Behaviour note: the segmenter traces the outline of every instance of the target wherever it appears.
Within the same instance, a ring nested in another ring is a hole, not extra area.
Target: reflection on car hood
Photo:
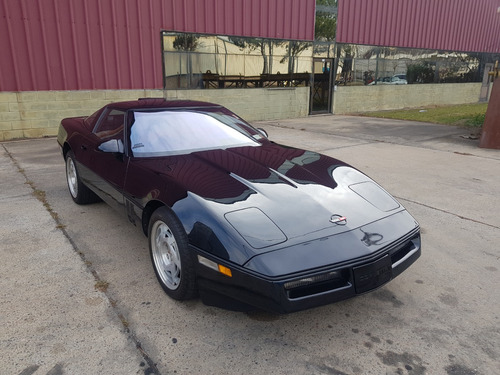
[[[246,147],[200,152],[150,161],[150,167],[174,180],[190,194],[199,197],[207,210],[218,216],[220,220],[227,220],[256,252],[265,252],[268,247],[288,241],[288,245],[328,235],[344,232],[383,218],[402,208],[396,201],[366,176],[341,161],[313,152],[270,144],[259,147]]]

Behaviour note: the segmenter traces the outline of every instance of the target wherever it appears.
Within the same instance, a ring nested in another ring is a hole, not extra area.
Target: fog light
[[[284,286],[287,289],[291,289],[295,288],[309,285],[313,284],[334,279],[341,278],[341,272],[337,271],[327,273],[309,277],[291,281],[285,283]]]

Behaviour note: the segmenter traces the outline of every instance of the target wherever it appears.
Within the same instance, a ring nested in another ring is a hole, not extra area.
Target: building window
[[[206,89],[308,86],[311,78],[313,49],[313,43],[304,41],[282,40],[182,33],[164,32],[162,36],[163,48],[164,89]]]
[[[342,85],[406,84],[439,83],[481,82],[483,75],[484,65],[488,59],[487,54],[403,48],[391,47],[379,47],[375,46],[342,44],[337,47],[338,67],[336,79],[336,83]]]

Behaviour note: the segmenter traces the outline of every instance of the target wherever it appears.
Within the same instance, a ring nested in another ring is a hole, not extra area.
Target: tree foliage
[[[285,63],[288,59],[288,73],[290,74],[294,73],[295,69],[296,58],[297,58],[299,54],[312,45],[308,42],[294,41],[290,41],[286,46],[286,51],[287,55],[283,56],[279,63]]]
[[[195,51],[198,46],[198,41],[199,37],[194,34],[180,34],[175,37],[175,38],[173,42],[173,46],[176,50],[185,51]]]
[[[336,36],[336,14],[331,12],[323,11],[321,9],[316,12],[315,31],[315,40],[320,41],[334,41]],[[319,6],[332,7],[337,7],[337,0],[316,0],[316,5]]]
[[[407,79],[408,83],[430,83],[434,82],[435,71],[435,67],[430,63],[425,61],[418,63],[409,65],[407,68]]]
[[[274,41],[270,39],[255,38],[251,38],[229,37],[229,41],[238,47],[243,50],[247,48],[252,51],[258,49],[263,57],[263,67],[262,74],[272,73],[272,64],[273,50],[275,46],[283,45],[283,42],[278,41]]]

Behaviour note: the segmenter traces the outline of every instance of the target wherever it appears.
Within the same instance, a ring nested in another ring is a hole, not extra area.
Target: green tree
[[[316,0],[316,4],[317,10],[316,10],[315,33],[315,41],[326,41],[330,42],[335,40],[336,35],[337,5],[337,0]]]
[[[298,55],[306,49],[311,46],[311,42],[291,41],[287,44],[286,49],[287,55],[283,57],[280,61],[281,64],[288,60],[288,73],[290,74],[294,73],[295,69],[295,63]]]
[[[429,62],[425,61],[408,65],[407,70],[407,80],[409,84],[416,83],[433,83],[435,75],[435,66]]]
[[[259,49],[261,54],[263,58],[263,67],[262,74],[272,73],[272,69],[273,53],[274,46],[280,45],[284,42],[274,41],[270,39],[252,38],[247,38],[229,37],[229,40],[235,45],[241,49],[249,48],[251,50]]]
[[[198,46],[198,41],[199,37],[194,34],[180,34],[175,37],[175,38],[173,42],[173,46],[176,50],[183,51],[191,51],[189,52],[195,51]]]
[[[199,40],[198,42],[199,37],[194,34],[178,34],[175,38],[173,42],[173,46],[176,50],[181,51],[185,51],[187,54],[187,82],[189,88],[193,84],[192,77],[192,57],[191,52],[195,51],[198,46]]]

